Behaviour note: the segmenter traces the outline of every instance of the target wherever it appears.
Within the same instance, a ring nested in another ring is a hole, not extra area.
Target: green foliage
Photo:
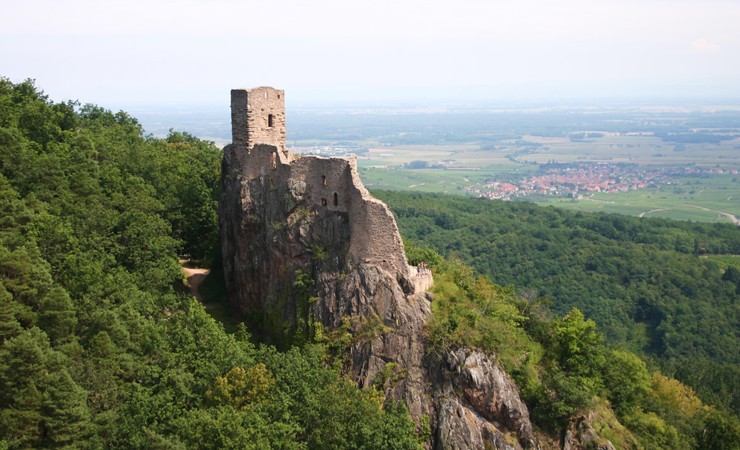
[[[228,404],[238,409],[243,410],[249,409],[251,405],[258,405],[266,401],[269,397],[270,391],[274,388],[275,381],[272,375],[263,363],[259,363],[246,370],[240,367],[233,368],[222,377],[217,377],[213,389],[208,391],[206,395],[218,404]]]
[[[687,442],[686,437],[679,434],[676,428],[666,422],[656,414],[651,412],[645,413],[639,410],[637,410],[625,417],[625,423],[639,438],[645,448],[656,449],[686,449],[693,448],[690,442]]]
[[[586,320],[580,310],[574,309],[566,315],[553,321],[550,327],[550,332],[543,336],[545,349],[543,360],[543,369],[541,374],[542,384],[537,386],[528,385],[524,396],[534,405],[534,410],[540,415],[543,426],[550,428],[564,427],[569,419],[591,407],[593,399],[602,394],[604,383],[602,375],[606,359],[602,335],[597,332],[595,322]]]
[[[475,347],[494,352],[508,372],[513,375],[528,406],[533,420],[542,428],[555,432],[562,430],[568,423],[581,416],[595,417],[594,425],[600,435],[631,448],[706,448],[697,446],[696,434],[700,429],[713,434],[712,440],[724,435],[735,444],[740,443],[732,433],[732,416],[723,412],[716,423],[707,420],[706,408],[690,388],[657,372],[651,376],[644,361],[629,350],[607,349],[595,323],[576,308],[560,318],[549,319],[541,302],[517,297],[513,289],[500,287],[481,276],[476,276],[472,268],[459,260],[440,259],[435,266],[434,300],[432,304],[433,315],[428,325],[429,341],[435,351],[459,347]],[[375,381],[380,386],[393,377],[395,367],[387,366]],[[344,334],[335,333],[341,341]]]
[[[421,262],[425,262],[433,267],[440,263],[442,259],[441,255],[434,250],[428,247],[419,245],[415,245],[409,241],[405,241],[404,243],[407,259],[410,264],[416,266]]]
[[[74,381],[66,370],[59,370],[50,374],[46,381],[48,385],[44,392],[41,407],[43,417],[44,439],[46,445],[57,447],[75,444],[86,440],[89,436],[90,426],[90,412],[87,405],[87,392]]]
[[[551,365],[542,374],[542,386],[533,394],[529,392],[526,398],[533,406],[533,410],[539,422],[546,428],[556,430],[564,428],[570,419],[585,412],[592,405],[595,379],[572,374],[565,372],[556,365]]]
[[[146,138],[136,120],[123,112],[114,113],[95,106],[51,102],[29,81],[16,84],[0,78],[0,308],[0,448],[88,447],[93,448],[346,448],[419,449],[431,434],[428,419],[416,428],[404,406],[385,399],[376,387],[359,389],[328,362],[350,344],[384,335],[388,330],[377,317],[351,323],[325,334],[310,318],[312,277],[297,271],[292,289],[298,309],[297,346],[281,354],[272,347],[254,347],[244,327],[229,335],[192,297],[177,295],[172,286],[180,277],[176,254],[185,252],[198,259],[218,258],[216,216],[220,151],[186,133],[172,132],[167,139]],[[506,233],[489,233],[484,245],[466,246],[459,228],[469,226],[465,209],[439,212],[433,226],[456,233],[450,248],[441,246],[421,206],[417,206],[427,248],[409,246],[409,259],[435,267],[433,314],[428,331],[432,348],[439,350],[461,345],[493,350],[516,379],[538,424],[554,428],[594,404],[594,397],[607,397],[645,448],[734,448],[738,445],[737,419],[725,411],[705,407],[689,387],[655,373],[646,392],[645,364],[628,352],[606,350],[594,323],[576,310],[553,322],[537,294],[517,295],[514,288],[496,285],[462,261],[491,259],[491,244],[505,238],[527,256],[533,247],[512,233],[515,228],[541,236],[534,247],[571,246],[574,267],[635,278],[642,297],[633,306],[647,332],[637,326],[626,341],[657,348],[677,364],[692,356],[684,350],[695,343],[681,334],[689,312],[646,288],[656,281],[674,297],[708,295],[720,308],[736,288],[735,273],[706,263],[701,270],[671,265],[675,255],[667,251],[703,252],[733,248],[733,233],[724,228],[683,228],[660,222],[660,230],[602,217],[596,219],[550,214],[548,227],[521,226],[523,217],[534,222],[539,211],[524,205],[506,213],[520,221]],[[625,257],[645,240],[667,253],[656,253],[667,278],[637,265],[615,266],[611,257]],[[733,321],[705,309],[699,299],[691,313],[719,328]],[[712,377],[732,395],[734,360],[729,356],[727,368],[717,368]],[[582,243],[607,235],[627,241],[600,253]],[[376,380],[377,387],[388,388],[406,374],[389,364]],[[711,332],[701,345],[708,359],[730,354],[734,341],[720,353]],[[526,259],[511,265],[513,255],[499,255],[496,265],[546,273]],[[587,290],[608,300],[607,289],[588,283],[572,292],[577,299]],[[577,231],[570,241],[553,231],[566,222]],[[681,366],[690,370],[707,360],[696,358]],[[488,234],[486,219],[470,226]],[[460,258],[442,259],[436,251],[456,253]],[[607,322],[609,333],[621,330],[619,322]],[[709,281],[703,285],[692,282],[699,273]],[[553,294],[558,309],[568,304]],[[295,211],[297,220],[312,211]],[[599,312],[592,301],[584,310]],[[219,286],[209,286],[209,292],[219,295]],[[595,273],[593,282],[609,280]],[[520,284],[542,289],[542,283]]]
[[[76,314],[73,303],[64,289],[56,287],[41,299],[39,307],[39,325],[48,333],[50,340],[54,343],[62,343],[72,338],[77,322]]]
[[[740,440],[740,420],[736,417],[730,415],[721,411],[709,410],[704,412],[702,417],[703,427],[699,428],[696,433],[697,448],[724,450],[736,449]]]
[[[310,273],[303,272],[303,270],[299,269],[295,271],[295,278],[293,283],[294,293],[293,298],[296,305],[295,309],[296,311],[293,329],[287,331],[282,340],[291,344],[301,346],[313,338],[310,308],[310,304],[315,301],[311,294],[311,290],[314,284],[314,280]]]
[[[185,133],[173,132],[164,140],[147,137],[136,120],[123,112],[114,113],[95,106],[52,102],[29,81],[16,84],[0,77],[0,312],[0,448],[298,448],[420,448],[413,423],[403,407],[387,403],[376,390],[360,390],[324,362],[329,358],[323,347],[312,346],[282,354],[271,348],[256,349],[244,327],[229,335],[192,297],[177,294],[172,287],[182,277],[177,264],[178,253],[188,253],[195,259],[217,259],[217,210],[221,152],[212,145]],[[298,277],[296,287],[310,303],[310,278]],[[219,295],[220,286],[209,286],[210,295]]]
[[[517,299],[512,288],[504,288],[491,283],[487,278],[475,276],[473,269],[459,260],[452,259],[437,261],[434,273],[435,281],[432,291],[434,298],[432,305],[433,315],[428,326],[429,341],[432,347],[441,350],[459,346],[474,346],[496,352],[508,370],[517,370],[527,357],[536,357],[542,353],[540,347],[528,337],[522,325],[526,320],[517,307]]]
[[[604,383],[608,391],[608,397],[614,409],[620,414],[624,415],[639,405],[645,398],[650,390],[650,374],[647,369],[645,362],[634,354],[623,350],[612,350],[606,357],[603,376]]]
[[[650,409],[657,412],[662,416],[677,419],[685,420],[693,416],[700,410],[702,403],[696,396],[694,392],[691,388],[681,384],[679,381],[666,377],[658,373],[652,374],[649,396],[645,405]]]
[[[4,342],[7,339],[18,335],[22,330],[21,324],[19,322],[16,317],[17,314],[18,304],[14,302],[12,296],[4,287],[0,282],[0,343]]]
[[[328,252],[326,247],[320,244],[315,244],[311,246],[310,251],[314,259],[319,262],[326,260],[327,256],[328,256]]]
[[[554,322],[553,328],[551,352],[554,360],[562,368],[570,373],[591,379],[597,379],[605,363],[603,337],[597,332],[595,322],[586,319],[581,311],[574,309]]]
[[[290,216],[288,220],[293,223],[301,222],[308,217],[313,214],[313,210],[309,207],[305,206],[301,206],[297,208]]]
[[[5,341],[0,349],[0,428],[0,439],[6,440],[13,447],[62,446],[86,439],[89,431],[90,412],[87,405],[87,393],[71,377],[65,365],[67,357],[51,348],[47,336],[37,327],[22,332],[17,336]]]
[[[407,373],[407,369],[399,370],[398,367],[398,363],[390,362],[386,363],[382,371],[378,373],[373,381],[373,385],[382,391],[388,388],[392,388],[396,383],[404,379]]]
[[[596,323],[608,342],[648,357],[665,372],[693,386],[705,401],[738,412],[740,408],[740,349],[736,333],[726,331],[739,329],[736,301],[739,287],[735,271],[718,266],[709,255],[740,254],[740,229],[730,224],[704,224],[606,214],[587,214],[517,202],[499,202],[455,196],[401,192],[375,192],[395,213],[404,239],[422,243],[433,251],[460,259],[500,284],[518,286],[520,295],[541,303],[538,298],[548,298],[551,311],[562,315],[576,307]],[[527,329],[537,335],[539,320],[530,320]],[[521,301],[520,310],[525,311],[529,302]]]

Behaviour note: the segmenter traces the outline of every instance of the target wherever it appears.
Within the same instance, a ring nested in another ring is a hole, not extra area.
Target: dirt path
[[[595,202],[599,203],[614,204],[616,203],[614,201],[610,201],[598,199],[596,199],[589,197],[584,197],[580,200],[586,200]]]
[[[686,206],[706,211],[718,213],[720,215],[729,219],[736,225],[740,225],[740,219],[739,219],[734,215],[724,212],[710,209],[705,207],[694,205],[688,204],[684,204],[684,206]]]
[[[644,217],[645,215],[657,212],[669,210],[668,208],[661,208],[659,209],[655,209],[648,211],[643,212],[639,214],[639,217]]]
[[[192,295],[202,302],[203,298],[199,291],[200,284],[204,281],[210,270],[203,268],[191,268],[186,266],[187,261],[180,261],[181,269],[185,276],[186,281],[185,283],[189,288]]]

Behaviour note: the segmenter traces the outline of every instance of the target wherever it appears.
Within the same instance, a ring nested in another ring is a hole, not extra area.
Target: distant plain
[[[687,171],[641,189],[615,193],[581,192],[577,195],[529,195],[515,199],[577,210],[612,212],[639,216],[713,222],[729,222],[740,215],[740,107],[674,106],[669,107],[631,106],[512,108],[507,109],[459,107],[437,108],[429,111],[387,108],[288,110],[288,144],[295,151],[330,156],[357,155],[360,174],[369,189],[407,190],[465,195],[475,195],[475,190],[495,182],[517,183],[524,179],[542,174],[548,163],[583,167],[598,164],[627,166],[646,171]],[[169,128],[186,131],[224,146],[229,141],[228,110],[207,109],[202,111],[132,112],[153,135],[165,135]],[[412,168],[421,164],[426,168]]]

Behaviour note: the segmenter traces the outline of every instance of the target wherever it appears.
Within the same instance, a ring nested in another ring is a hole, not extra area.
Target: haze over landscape
[[[4,20],[0,32],[0,448],[262,449],[737,450],[740,446],[740,26],[740,2],[733,0],[521,0],[240,1],[236,0],[0,0]]]
[[[267,85],[278,86],[288,92],[288,108],[327,102],[466,102],[575,100],[579,101],[692,100],[723,102],[740,100],[740,32],[736,25],[740,4],[731,0],[642,0],[564,1],[528,0],[519,2],[476,0],[455,1],[386,0],[353,2],[284,0],[272,2],[224,0],[151,1],[31,0],[22,2],[2,1],[5,22],[0,32],[0,63],[3,74],[16,81],[34,77],[54,99],[70,98],[114,108],[127,108],[135,105],[198,104],[223,105],[229,88]]]

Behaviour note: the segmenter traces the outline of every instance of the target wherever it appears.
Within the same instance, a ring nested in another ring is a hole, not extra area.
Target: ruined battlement
[[[225,158],[240,166],[240,175],[246,183],[257,183],[269,192],[288,194],[291,198],[287,203],[309,205],[317,210],[343,215],[349,226],[348,257],[351,263],[377,265],[396,275],[410,278],[417,273],[407,265],[405,253],[395,219],[386,205],[371,196],[360,180],[355,157],[347,158],[325,158],[313,156],[294,157],[285,146],[285,92],[269,87],[231,90],[232,134],[234,143],[225,150]],[[274,201],[276,205],[284,202],[285,196],[280,194]]]

